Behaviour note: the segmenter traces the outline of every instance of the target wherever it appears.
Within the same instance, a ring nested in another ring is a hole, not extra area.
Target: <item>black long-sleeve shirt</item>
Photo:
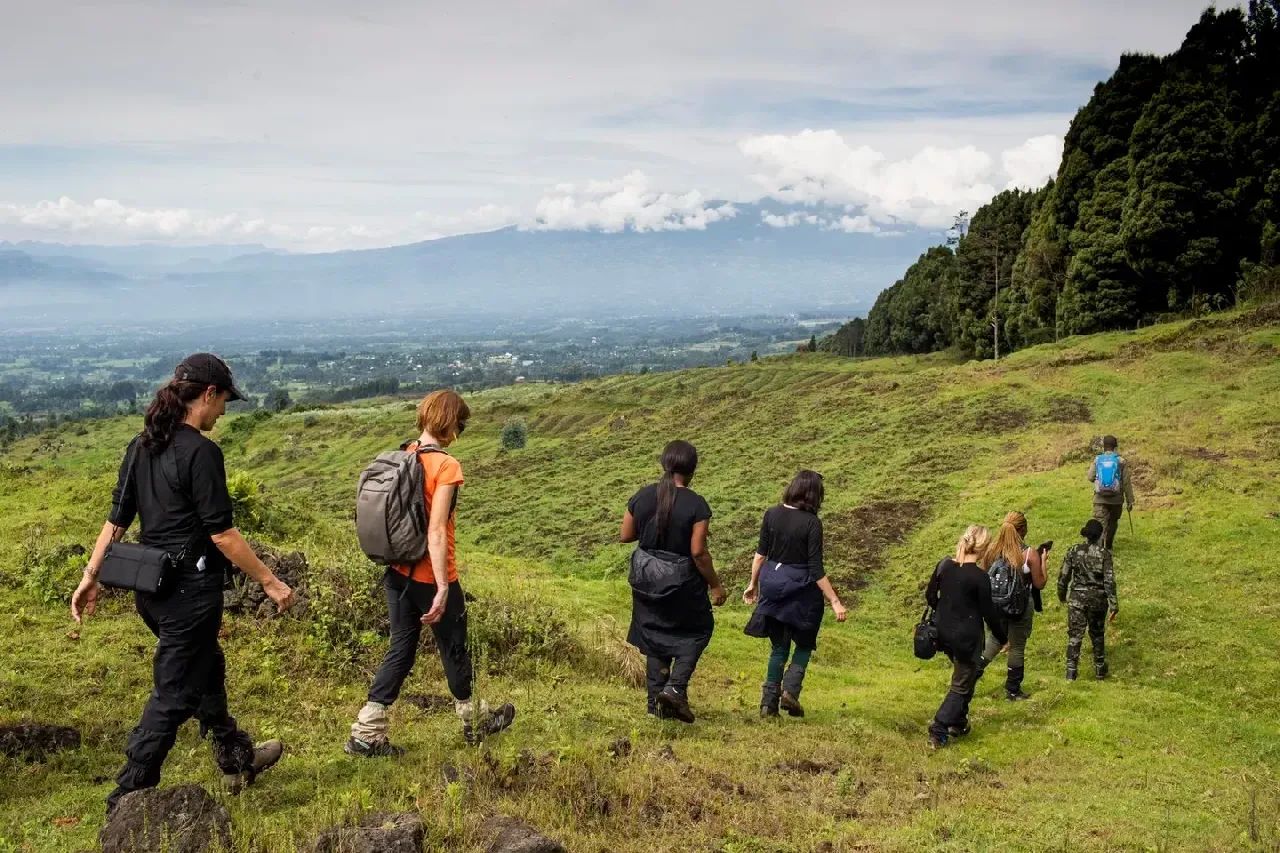
[[[975,563],[958,564],[951,558],[946,558],[939,563],[926,590],[926,600],[936,611],[935,623],[938,629],[939,647],[955,655],[968,656],[976,653],[983,642],[983,622],[1002,645],[1007,639],[1006,625],[992,602],[990,582],[986,573]]]

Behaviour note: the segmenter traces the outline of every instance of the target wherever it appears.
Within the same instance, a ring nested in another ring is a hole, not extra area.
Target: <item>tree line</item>
[[[1003,191],[971,216],[962,211],[946,245],[928,249],[894,285],[881,293],[865,320],[856,319],[822,342],[822,348],[849,356],[918,353],[954,348],[979,359],[1069,335],[1135,327],[1163,319],[1221,309],[1246,301],[1280,295],[1280,0],[1253,0],[1247,9],[1206,10],[1170,56],[1124,55],[1111,78],[1100,84],[1070,124],[1057,177],[1038,191]]]

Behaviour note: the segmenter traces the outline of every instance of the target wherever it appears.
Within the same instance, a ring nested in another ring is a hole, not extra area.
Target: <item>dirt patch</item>
[[[1026,427],[1030,422],[1030,418],[1026,409],[1019,407],[1008,407],[997,405],[985,405],[978,410],[975,416],[975,425],[984,432],[999,433],[1013,431]]]
[[[1199,460],[1212,461],[1220,461],[1228,459],[1228,454],[1203,447],[1199,447],[1191,449],[1184,449],[1181,451],[1182,455]]]
[[[630,756],[633,748],[630,738],[626,737],[621,737],[612,742],[608,748],[608,753],[612,758],[621,759]]]
[[[1098,352],[1088,351],[1084,352],[1073,352],[1065,353],[1049,361],[1048,366],[1053,367],[1061,367],[1074,366],[1108,360],[1112,358],[1110,354]]]
[[[33,724],[19,724],[0,727],[0,755],[10,758],[33,763],[44,761],[48,756],[63,750],[78,749],[81,743],[81,733],[73,727]]]
[[[918,501],[904,500],[888,500],[868,503],[850,510],[825,515],[824,524],[828,546],[826,554],[827,570],[835,584],[843,589],[860,589],[867,586],[872,575],[884,567],[888,549],[902,542],[923,520],[925,506]]]
[[[799,773],[811,775],[837,774],[841,768],[838,764],[823,762],[817,762],[807,759],[800,759],[780,762],[774,766],[774,769],[784,772]]]
[[[1088,403],[1075,397],[1053,397],[1043,411],[1042,420],[1052,423],[1087,423],[1093,420],[1092,413]]]
[[[291,587],[294,592],[296,603],[287,613],[293,617],[302,618],[309,612],[310,595],[308,582],[311,572],[306,556],[301,552],[281,552],[260,543],[250,542],[253,551],[278,578]],[[224,609],[230,613],[249,614],[262,621],[279,617],[276,606],[266,595],[261,585],[253,581],[241,572],[233,577],[230,588],[224,591]]]

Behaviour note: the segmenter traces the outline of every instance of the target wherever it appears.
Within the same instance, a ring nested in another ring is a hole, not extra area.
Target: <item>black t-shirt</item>
[[[712,511],[705,499],[689,488],[676,488],[676,496],[664,536],[656,528],[657,502],[657,484],[651,484],[638,491],[629,501],[627,506],[634,519],[638,533],[640,546],[648,550],[656,548],[691,558],[691,545],[693,528],[698,522],[710,520]]]
[[[823,530],[821,520],[811,512],[778,504],[765,512],[760,532],[757,552],[768,559],[785,565],[808,566],[814,581],[818,580],[825,576],[823,561]]]
[[[215,443],[190,426],[182,425],[176,429],[171,444],[158,454],[152,454],[137,437],[131,443],[122,462],[108,520],[117,526],[128,527],[136,517],[140,520],[142,544],[178,552],[186,545],[193,557],[206,556],[207,568],[226,568],[226,560],[212,543],[209,537],[233,528],[232,502],[228,491],[222,451]]]

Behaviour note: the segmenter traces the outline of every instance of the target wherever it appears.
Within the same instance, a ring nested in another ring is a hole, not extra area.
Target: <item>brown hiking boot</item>
[[[238,795],[244,788],[253,784],[257,776],[278,763],[284,752],[284,744],[279,740],[272,739],[259,744],[255,746],[250,767],[238,773],[224,773],[223,777],[228,793]]]
[[[784,690],[781,695],[780,702],[779,702],[781,709],[786,711],[789,716],[796,717],[804,717],[804,710],[797,698],[788,691]]]

